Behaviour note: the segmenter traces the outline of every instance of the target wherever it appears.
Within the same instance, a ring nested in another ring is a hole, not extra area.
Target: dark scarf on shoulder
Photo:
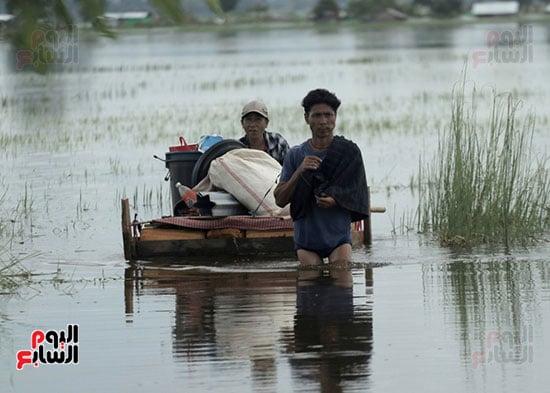
[[[340,136],[335,136],[326,156],[318,170],[314,171],[304,171],[299,179],[292,197],[290,209],[293,220],[299,219],[307,215],[309,208],[315,203],[315,196],[324,193],[333,197],[339,206],[349,211],[353,223],[369,216],[369,205],[367,184],[365,170],[360,150],[356,144]]]

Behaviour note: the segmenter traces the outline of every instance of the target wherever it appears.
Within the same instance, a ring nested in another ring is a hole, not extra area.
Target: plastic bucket
[[[174,151],[165,153],[166,168],[168,168],[170,175],[170,184],[172,203],[173,208],[181,199],[179,192],[175,184],[179,182],[187,186],[192,187],[196,185],[192,183],[192,175],[195,164],[202,154],[202,152],[196,151]]]
[[[180,136],[179,138],[180,144],[181,145],[174,146],[170,146],[169,149],[170,152],[181,151],[194,151],[198,150],[198,144],[187,144],[185,138]]]

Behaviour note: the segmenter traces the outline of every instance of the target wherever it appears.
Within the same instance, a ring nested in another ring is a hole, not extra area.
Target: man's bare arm
[[[302,173],[306,170],[314,170],[318,169],[321,163],[321,159],[316,156],[306,156],[300,166],[296,170],[288,181],[281,181],[277,186],[274,191],[275,202],[279,207],[283,207],[290,203],[293,194],[299,179]]]

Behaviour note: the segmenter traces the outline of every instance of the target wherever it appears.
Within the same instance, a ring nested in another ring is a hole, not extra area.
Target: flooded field
[[[0,295],[0,379],[6,392],[81,390],[86,391],[209,391],[449,392],[545,392],[550,382],[550,250],[548,239],[527,249],[449,249],[416,232],[418,196],[414,188],[420,158],[433,156],[439,132],[450,122],[450,95],[466,64],[468,87],[486,93],[478,106],[479,118],[487,117],[492,91],[511,92],[522,102],[518,115],[536,112],[534,147],[539,156],[548,157],[550,118],[550,27],[540,24],[530,25],[524,42],[511,49],[518,61],[502,56],[504,48],[488,44],[488,37],[525,31],[514,23],[486,23],[461,26],[400,26],[363,29],[279,30],[192,33],[167,30],[134,31],[113,41],[81,37],[77,42],[78,61],[46,77],[13,70],[13,57],[2,43],[0,87],[0,193],[3,235],[0,239],[1,260],[22,259],[21,266],[32,273],[28,283],[10,294]],[[216,134],[229,138],[241,137],[240,109],[247,100],[262,98],[271,111],[270,129],[281,132],[294,145],[310,135],[299,108],[302,96],[317,86],[334,91],[344,102],[338,116],[338,132],[356,141],[362,150],[374,205],[387,207],[387,213],[373,216],[373,245],[355,250],[352,271],[302,271],[295,260],[275,260],[141,261],[132,267],[124,260],[120,224],[120,198],[127,195],[134,211],[144,220],[170,214],[171,202],[164,164],[156,159],[182,136],[196,142],[201,135]],[[61,364],[27,364],[17,371],[17,352],[31,349],[34,330],[67,332],[72,324],[78,324],[78,358]]]

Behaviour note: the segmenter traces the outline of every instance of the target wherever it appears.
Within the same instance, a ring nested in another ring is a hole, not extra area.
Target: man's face
[[[263,134],[263,131],[267,128],[268,122],[266,118],[259,114],[254,112],[251,112],[242,118],[241,123],[246,134],[250,137],[254,138],[256,136]]]
[[[335,127],[336,123],[336,113],[329,105],[325,104],[317,104],[312,107],[310,111],[304,115],[306,123],[308,124],[314,136],[319,137],[323,137],[331,135]]]

